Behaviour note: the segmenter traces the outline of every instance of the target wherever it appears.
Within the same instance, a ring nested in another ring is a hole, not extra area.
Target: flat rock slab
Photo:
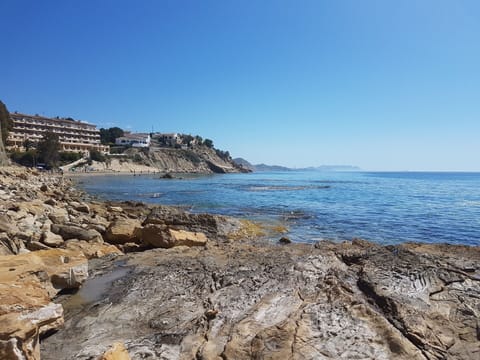
[[[38,341],[40,335],[63,325],[63,307],[50,301],[62,289],[78,288],[88,276],[88,261],[82,253],[67,250],[53,249],[0,257],[0,359],[40,359]]]
[[[65,329],[44,340],[42,344],[42,359],[89,359],[103,355],[117,340],[124,343],[132,359],[354,359],[479,359],[478,321],[480,292],[478,277],[480,260],[480,249],[454,246],[423,248],[413,245],[384,247],[360,241],[341,244],[321,243],[315,246],[295,244],[289,246],[253,245],[236,243],[193,247],[179,247],[128,254],[123,258],[131,271],[114,282],[99,299],[66,313]],[[114,271],[113,265],[103,264],[104,271]]]

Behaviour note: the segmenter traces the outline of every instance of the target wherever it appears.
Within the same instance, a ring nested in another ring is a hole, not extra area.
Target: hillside
[[[282,171],[291,171],[292,169],[283,166],[275,165],[258,164],[254,165],[252,164],[248,161],[242,158],[236,158],[232,160],[237,164],[244,168],[254,172],[261,172]]]
[[[120,158],[119,162],[124,164],[127,167],[132,164],[148,166],[155,171],[177,173],[229,173],[248,172],[248,170],[244,169],[233,162],[230,157],[220,156],[216,150],[203,146],[199,146],[192,149],[179,149],[163,147],[152,147],[149,149],[143,149],[129,148]]]
[[[252,164],[248,161],[242,158],[236,158],[232,160],[240,166],[246,169],[256,172],[263,172],[286,171],[294,171],[292,170],[301,171],[322,171],[326,172],[330,171],[334,172],[351,171],[361,171],[360,167],[349,165],[322,165],[317,167],[297,168],[290,168],[282,166],[277,165],[257,164]]]

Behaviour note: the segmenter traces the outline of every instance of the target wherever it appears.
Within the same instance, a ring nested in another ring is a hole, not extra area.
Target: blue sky
[[[47,1],[1,0],[0,36],[2,47],[0,59],[0,98],[11,111],[42,114],[46,116],[69,116],[105,127],[116,126],[135,131],[174,131],[201,135],[213,139],[216,146],[255,163],[263,162],[297,167],[327,164],[353,164],[368,170],[443,170],[480,171],[480,1],[444,0],[343,0],[241,1],[217,0],[125,1],[121,0]]]

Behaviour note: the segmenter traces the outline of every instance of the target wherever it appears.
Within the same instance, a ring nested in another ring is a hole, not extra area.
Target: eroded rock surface
[[[41,335],[51,330],[59,328],[63,323],[63,310],[62,305],[54,303],[50,300],[62,289],[78,288],[88,277],[88,265],[87,260],[81,253],[64,250],[55,249],[34,252],[18,255],[0,256],[0,358],[5,360],[14,359],[40,359],[38,342]]]
[[[46,339],[42,345],[42,359],[89,359],[102,355],[114,341],[123,341],[132,359],[463,359],[477,359],[480,354],[478,327],[480,304],[480,253],[476,247],[405,245],[384,247],[361,241],[340,244],[320,243],[315,246],[293,244],[287,247],[264,244],[211,244],[206,247],[161,249],[126,255],[124,259],[131,272],[113,283],[100,299],[66,314],[65,329]],[[102,265],[107,273],[114,267],[109,263]]]

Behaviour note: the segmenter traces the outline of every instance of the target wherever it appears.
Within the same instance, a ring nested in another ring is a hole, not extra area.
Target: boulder
[[[69,240],[65,242],[65,248],[69,250],[77,251],[82,252],[87,259],[99,258],[108,255],[112,254],[119,255],[123,255],[123,252],[116,247],[116,246],[105,243],[90,243],[86,241],[82,240]]]
[[[88,261],[82,253],[65,250],[54,249],[33,252],[25,254],[5,256],[0,257],[0,359],[23,359],[32,360],[40,359],[39,348],[39,336],[51,330],[57,329],[63,325],[63,306],[51,302],[52,297],[56,295],[63,288],[79,287],[85,280],[88,274]]]
[[[119,218],[110,224],[105,234],[105,238],[108,242],[116,244],[124,244],[130,242],[138,242],[138,236],[141,230],[141,224],[139,220],[133,219],[129,219]]]
[[[177,208],[165,206],[157,206],[151,210],[151,211],[145,220],[144,225],[150,224],[163,225],[180,229],[205,233],[210,237],[216,237],[219,233],[219,224],[226,219],[220,216],[208,214],[192,214]]]
[[[56,234],[60,235],[64,240],[75,239],[90,241],[104,242],[101,235],[98,231],[91,229],[84,229],[78,226],[72,225],[67,225],[53,224],[51,227],[51,231]]]
[[[45,201],[44,203],[48,205],[53,206],[57,205],[57,201],[53,198],[50,198],[46,200]]]
[[[63,224],[67,222],[68,222],[69,216],[68,218],[68,213],[66,209],[57,207],[54,207],[52,211],[48,216],[51,221],[55,224]]]
[[[90,208],[88,204],[84,203],[79,203],[76,207],[75,205],[75,210],[76,210],[83,213],[90,213]]]
[[[2,326],[0,330],[0,359],[5,360],[40,360],[39,335],[49,330],[60,328],[63,324],[63,309],[60,304],[48,303],[48,304],[36,310],[31,311],[24,314],[12,313],[1,316]]]
[[[149,224],[144,227],[142,231],[142,241],[146,244],[156,247],[165,248],[170,248],[176,246],[205,246],[207,242],[207,237],[202,232],[193,232],[182,230],[175,230],[161,225]]]
[[[57,247],[61,246],[64,242],[63,238],[59,235],[51,232],[52,231],[46,231],[42,233],[42,239],[41,241],[46,245],[52,247]]]
[[[279,243],[282,244],[288,244],[292,243],[291,239],[287,237],[283,236],[285,237],[281,237],[279,240]]]
[[[21,241],[16,241],[10,238],[7,234],[8,233],[1,232],[0,235],[0,256],[3,255],[10,255],[17,254],[19,251],[19,246],[16,244],[20,242]],[[22,244],[23,246],[23,241]]]
[[[45,250],[49,250],[50,248],[50,247],[38,241],[30,241],[26,243],[26,248],[31,251]]]
[[[13,234],[19,231],[18,230],[18,229],[14,224],[10,216],[4,214],[0,214],[0,232],[4,232],[9,234]]]

